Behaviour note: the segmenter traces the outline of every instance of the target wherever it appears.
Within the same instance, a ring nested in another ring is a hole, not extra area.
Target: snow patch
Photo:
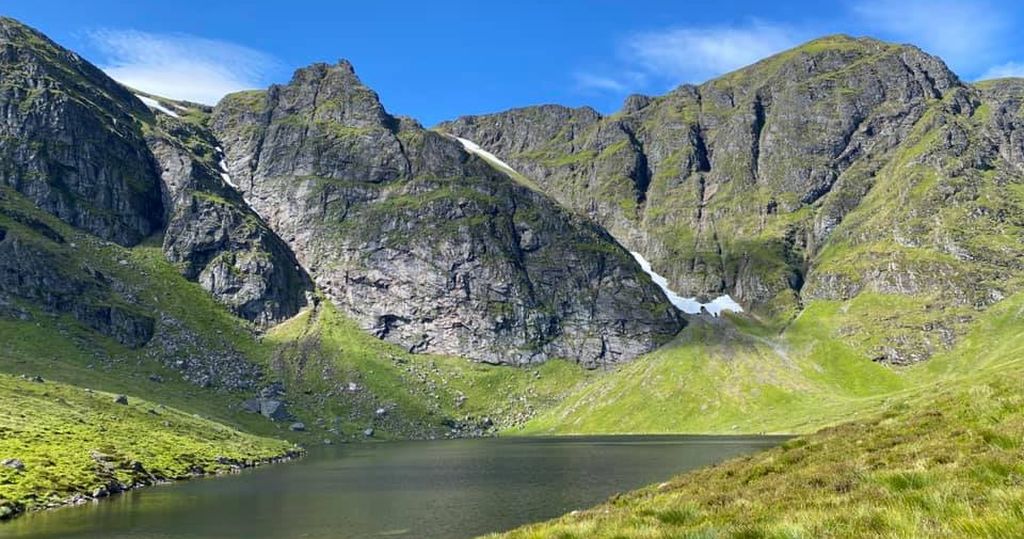
[[[237,185],[233,183],[229,174],[226,162],[222,157],[219,162],[220,171],[220,175],[225,182],[231,187],[237,190],[238,189]],[[216,150],[221,151],[219,147]]]
[[[144,104],[153,109],[164,113],[174,118],[180,118],[180,116],[175,112],[167,108],[154,99],[139,94],[135,94],[136,97],[141,100]]]
[[[659,286],[673,305],[679,310],[688,314],[700,314],[702,307],[714,316],[719,316],[723,311],[736,312],[743,312],[742,307],[728,295],[719,296],[710,302],[702,304],[692,297],[686,298],[679,295],[668,287],[668,279],[654,271],[650,263],[639,252],[631,252],[643,271],[649,275],[654,283]]]
[[[493,154],[483,149],[477,144],[470,140],[458,137],[455,137],[463,146],[467,151],[480,157],[503,169],[505,172],[522,176],[513,168]]]
[[[729,311],[730,312],[743,312],[743,308],[727,294],[716,298],[709,303],[703,305],[710,313],[716,316],[720,315],[721,312]]]

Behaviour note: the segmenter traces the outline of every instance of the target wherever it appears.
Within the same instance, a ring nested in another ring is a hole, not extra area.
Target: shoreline
[[[171,478],[150,477],[130,484],[115,482],[99,487],[91,492],[79,492],[60,500],[46,502],[37,506],[27,508],[24,504],[5,500],[0,506],[0,530],[3,525],[28,514],[69,508],[103,500],[121,494],[149,487],[240,473],[246,470],[268,465],[281,464],[296,460],[306,455],[307,449],[299,448],[274,457],[255,460],[240,460],[224,458],[216,463],[229,468],[209,472],[204,470],[190,475]]]

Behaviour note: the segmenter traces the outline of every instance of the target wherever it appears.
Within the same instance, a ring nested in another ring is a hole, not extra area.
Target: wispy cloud
[[[1009,62],[1003,64],[991,67],[986,72],[981,75],[980,80],[996,79],[1000,78],[1017,77],[1024,77],[1024,63],[1020,62]]]
[[[638,33],[628,37],[620,43],[619,66],[601,73],[590,72],[576,72],[575,77],[578,88],[620,94],[644,90],[646,86],[657,86],[658,91],[686,82],[697,83],[744,66],[791,47],[803,40],[803,33],[786,26],[761,22],[752,22],[739,26],[674,27],[661,30]]]
[[[673,28],[665,31],[643,33],[634,36],[625,43],[626,55],[636,61],[651,74],[684,82],[698,82],[744,66],[791,47],[800,42],[795,32],[787,27],[763,23],[755,23],[744,27]]]
[[[585,90],[606,91],[616,93],[623,93],[630,90],[625,82],[609,76],[597,75],[592,73],[580,71],[573,74],[578,89]]]
[[[943,58],[955,69],[970,75],[980,73],[991,64],[1007,31],[1012,29],[1009,20],[999,7],[984,0],[857,0],[851,4],[852,11],[869,29],[886,37],[909,42]]]
[[[279,65],[270,55],[234,43],[182,34],[158,34],[135,31],[102,30],[90,33],[89,37],[103,55],[99,66],[113,78],[131,87],[163,96],[214,105],[226,93],[263,86],[267,75]]]

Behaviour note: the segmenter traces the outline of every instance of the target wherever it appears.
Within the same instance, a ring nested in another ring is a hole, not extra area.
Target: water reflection
[[[505,529],[599,503],[615,493],[663,480],[676,473],[775,445],[784,439],[777,437],[577,437],[362,444],[318,449],[300,461],[250,471],[235,476],[202,480],[141,490],[83,507],[32,514],[0,527],[0,537],[154,539],[217,538],[238,539],[407,537],[426,538],[462,538]]]

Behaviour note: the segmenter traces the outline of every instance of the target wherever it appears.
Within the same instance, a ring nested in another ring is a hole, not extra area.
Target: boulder
[[[261,399],[259,402],[261,415],[273,421],[287,421],[291,416],[287,410],[285,405],[282,401],[270,399]]]
[[[260,399],[254,398],[243,401],[242,405],[242,409],[247,412],[252,413],[261,413],[261,408]]]
[[[1,466],[18,471],[25,471],[25,464],[20,459],[12,458],[0,461],[0,466]]]

